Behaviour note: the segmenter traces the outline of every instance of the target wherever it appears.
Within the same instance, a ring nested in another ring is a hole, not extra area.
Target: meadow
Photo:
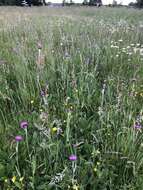
[[[143,155],[143,10],[128,8],[117,8],[71,7],[34,7],[30,8],[10,7],[0,7],[0,190],[143,190]]]

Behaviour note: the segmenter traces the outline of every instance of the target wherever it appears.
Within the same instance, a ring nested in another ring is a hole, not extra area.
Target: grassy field
[[[67,8],[50,8],[46,7],[32,8],[0,7],[0,190],[143,190],[143,92],[143,11],[139,10],[124,8],[91,8],[87,7],[81,8],[77,7]]]

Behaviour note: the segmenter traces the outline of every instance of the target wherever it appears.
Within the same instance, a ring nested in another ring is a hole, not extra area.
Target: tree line
[[[47,5],[46,0],[0,0],[0,5],[18,5],[20,6],[24,4],[25,3],[30,6],[33,5]],[[86,0],[83,0],[83,5],[95,5],[99,6],[97,5],[101,6],[102,4],[102,0],[88,0],[90,1]],[[68,4],[66,0],[62,0],[62,4],[65,5],[74,4],[74,0],[70,0],[70,1]],[[53,0],[49,0],[49,2],[51,1]]]
[[[0,5],[16,5],[20,6],[24,4],[21,3],[25,2],[28,3],[26,4],[30,6],[33,5],[46,5],[46,0],[0,0]],[[102,4],[102,0],[83,0],[83,3],[81,4],[86,5],[90,5],[101,6]],[[137,7],[143,7],[143,0],[137,0],[137,2],[135,3],[130,3],[130,5]],[[66,5],[67,4],[66,1],[67,0],[63,0],[63,5]],[[74,4],[74,1],[70,0],[70,3],[67,3],[70,4]],[[50,0],[49,1],[50,3]],[[114,3],[114,0],[113,1]]]

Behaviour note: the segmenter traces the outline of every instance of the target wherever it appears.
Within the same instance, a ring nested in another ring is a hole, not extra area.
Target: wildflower
[[[140,43],[137,43],[136,46],[139,47],[140,45]]]
[[[23,181],[24,177],[22,177],[18,180],[21,182]]]
[[[20,127],[24,129],[26,129],[28,126],[28,122],[26,121],[21,121],[20,123]]]
[[[29,103],[33,104],[34,102],[34,100],[30,100],[32,101]]]
[[[53,126],[55,126],[56,124],[57,127],[53,127],[52,130],[52,132],[58,134],[56,135],[61,135],[61,134],[63,131],[61,127],[58,127],[59,126],[61,125],[61,121],[60,120],[56,120],[56,118],[53,122]]]
[[[97,162],[98,167],[100,164],[100,162]]]
[[[123,40],[121,39],[117,40],[120,42],[123,42]]]
[[[133,126],[134,128],[135,129],[139,130],[143,127],[138,123]]]
[[[128,52],[128,55],[131,56],[132,54],[132,52]]]
[[[53,127],[52,130],[52,132],[57,132],[57,127]]]
[[[79,186],[77,185],[73,185],[72,189],[75,190],[79,190]]]
[[[75,155],[70,155],[69,158],[70,161],[76,161],[77,160],[77,156]]]
[[[134,44],[130,44],[132,47],[136,45]]]
[[[23,139],[23,137],[19,135],[18,134],[15,138],[15,141],[18,142],[22,141]]]
[[[16,180],[16,176],[13,176],[11,180],[12,180],[12,181],[14,184]]]
[[[67,97],[66,100],[67,103],[70,99],[70,97]]]
[[[5,179],[4,182],[7,183],[8,181],[8,179]]]
[[[97,168],[96,167],[92,170],[95,172],[97,172]]]

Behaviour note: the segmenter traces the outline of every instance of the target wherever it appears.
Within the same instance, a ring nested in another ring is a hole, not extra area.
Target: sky
[[[127,5],[131,2],[136,2],[136,0],[117,0],[118,3],[122,3],[123,5]],[[110,4],[112,4],[113,0],[102,0],[103,5]],[[60,3],[63,1],[61,0],[46,0],[47,2]],[[83,0],[72,0],[76,3],[80,3],[84,1]]]

